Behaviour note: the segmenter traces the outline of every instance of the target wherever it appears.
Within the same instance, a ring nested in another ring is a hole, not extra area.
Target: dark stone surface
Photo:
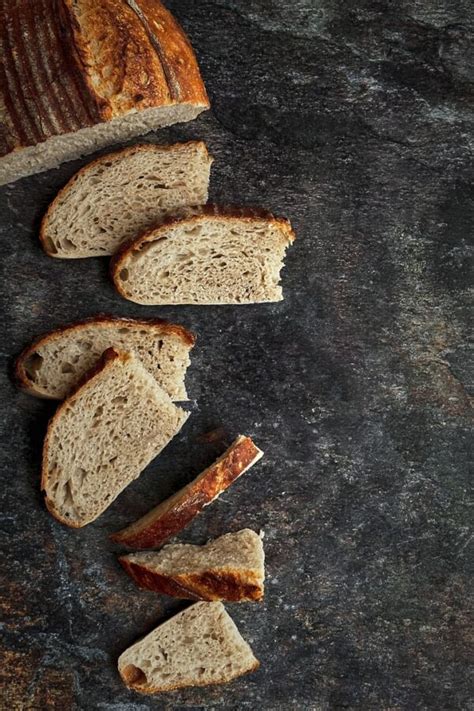
[[[284,303],[236,308],[142,308],[120,300],[107,280],[107,261],[59,262],[47,258],[37,245],[38,220],[48,203],[81,161],[0,190],[2,265],[2,538],[6,553],[4,628],[6,708],[135,711],[143,709],[404,709],[468,709],[469,705],[469,561],[472,557],[469,511],[469,393],[468,294],[474,202],[472,166],[474,48],[471,0],[360,0],[357,4],[340,0],[168,1],[187,30],[198,54],[214,110],[192,124],[165,130],[148,140],[205,139],[215,157],[211,197],[219,201],[263,205],[291,218],[298,236],[284,271]],[[45,426],[54,406],[18,392],[9,378],[13,357],[34,336],[63,323],[98,312],[173,318],[199,334],[187,385],[197,407],[182,433],[97,522],[80,531],[67,530],[46,515],[39,491],[40,452]],[[146,699],[125,690],[116,672],[116,657],[127,645],[184,604],[138,591],[120,569],[106,536],[191,479],[220,452],[216,446],[197,441],[200,434],[222,425],[229,437],[239,432],[252,434],[267,456],[188,529],[181,539],[196,542],[245,525],[266,530],[267,595],[263,605],[229,605],[232,615],[262,662],[261,670],[226,687],[192,690]]]

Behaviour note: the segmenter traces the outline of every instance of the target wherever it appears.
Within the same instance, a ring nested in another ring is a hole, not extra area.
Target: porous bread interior
[[[194,142],[115,155],[93,163],[74,180],[55,201],[44,222],[43,239],[49,254],[62,258],[80,258],[114,254],[121,244],[156,224],[168,214],[178,212],[181,207],[204,204],[207,200],[211,160],[203,143]]]
[[[187,544],[174,544],[168,545],[158,552],[145,552],[123,556],[130,562],[146,566],[149,570],[171,575],[203,572],[211,570],[231,569],[235,571],[253,571],[263,581],[264,574],[263,570],[264,560],[263,545],[260,537],[255,532],[248,529],[244,529],[235,533],[228,533],[202,546]]]
[[[190,347],[177,333],[161,332],[158,326],[123,322],[107,323],[99,322],[77,327],[73,327],[53,335],[38,345],[25,361],[24,366],[26,375],[37,394],[52,398],[61,399],[65,397],[91,367],[95,365],[102,354],[107,348],[112,347],[125,351],[133,351],[139,358],[145,367],[173,400],[183,400],[187,397],[184,381],[186,370],[190,363],[189,352]]]
[[[288,234],[277,222],[258,219],[250,220],[239,218],[206,216],[201,218],[176,222],[156,232],[156,239],[150,238],[126,252],[114,277],[117,287],[126,298],[141,304],[230,304],[278,301],[282,299],[282,291],[279,282],[285,251],[288,244]]]
[[[173,617],[123,653],[118,660],[119,670],[126,683],[141,692],[164,691],[187,686],[202,685],[227,682],[255,668],[258,664],[250,647],[241,636],[236,626],[220,602],[199,602]]]
[[[57,167],[63,162],[76,159],[112,144],[124,141],[162,127],[178,123],[192,120],[208,107],[204,105],[186,104],[175,104],[167,106],[155,107],[139,111],[133,111],[123,116],[69,133],[53,136],[38,144],[17,149],[0,158],[0,185],[6,184],[27,176]]]
[[[43,467],[43,483],[49,506],[60,519],[75,526],[82,526],[97,518],[130,482],[136,478],[147,465],[168,443],[185,422],[187,414],[173,404],[168,396],[134,356],[130,355],[126,360],[116,358],[68,400],[62,406],[48,429]]]

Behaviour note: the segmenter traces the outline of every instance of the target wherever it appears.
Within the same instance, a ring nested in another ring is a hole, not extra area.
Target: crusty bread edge
[[[116,289],[121,296],[127,298],[126,292],[122,289],[118,275],[120,271],[125,265],[124,263],[133,252],[140,249],[143,244],[166,238],[164,234],[169,228],[179,224],[195,224],[209,217],[213,217],[224,221],[237,218],[250,222],[264,219],[283,230],[286,234],[289,245],[297,238],[289,220],[285,218],[275,216],[270,212],[262,208],[241,207],[233,206],[220,206],[212,204],[208,204],[194,209],[199,209],[199,213],[186,217],[175,215],[167,216],[155,226],[148,229],[138,236],[124,242],[112,257],[110,263],[110,275]]]
[[[46,496],[46,488],[49,477],[47,466],[51,432],[57,421],[60,417],[64,409],[68,407],[72,399],[74,399],[80,391],[89,387],[97,376],[106,370],[114,361],[121,360],[124,364],[133,357],[131,354],[117,351],[113,348],[110,348],[105,351],[97,364],[90,370],[84,376],[65,400],[61,402],[52,418],[49,421],[43,447],[41,478],[41,490],[44,495],[44,499],[46,507],[51,514],[60,522],[71,528],[81,528],[89,523],[78,524],[62,517],[51,500]]]
[[[145,584],[141,583],[143,571],[151,572],[147,566],[137,564],[129,560],[126,555],[118,558],[121,565],[137,586],[141,589],[145,589],[181,599],[200,600],[205,599],[193,594],[188,588],[181,586],[176,579],[169,576],[153,573],[152,574],[157,585],[153,588]]]
[[[129,556],[119,556],[119,562],[138,587],[174,597],[185,599],[208,601],[246,602],[251,601],[257,602],[263,600],[264,592],[263,583],[251,569],[241,572],[230,568],[221,570],[213,577],[212,573],[182,573],[174,575],[157,572],[145,564],[129,560]],[[211,588],[212,594],[207,594]]]
[[[39,346],[61,338],[68,332],[79,331],[92,325],[109,325],[128,324],[146,328],[158,328],[163,335],[177,335],[190,350],[194,347],[196,340],[195,334],[180,325],[171,323],[161,319],[140,319],[109,316],[104,313],[99,315],[87,318],[53,330],[38,337],[19,354],[14,365],[14,377],[17,384],[21,389],[30,394],[44,399],[57,400],[58,398],[51,397],[32,385],[26,373],[24,363]]]
[[[163,542],[185,528],[199,513],[216,499],[233,483],[261,459],[264,453],[258,448],[249,436],[239,435],[221,456],[192,480],[188,485],[196,485],[196,480],[201,479],[199,491],[202,495],[202,500],[196,505],[196,494],[193,499],[198,510],[190,519],[183,515],[181,525],[164,537],[154,539],[153,543],[149,543],[149,529],[153,528],[154,522],[140,528],[140,523],[143,519],[147,519],[154,511],[160,507],[162,502],[136,521],[115,533],[110,535],[110,539],[115,542],[126,546],[140,549],[161,546]],[[240,471],[232,464],[230,468],[231,475],[227,484],[211,496],[209,491],[203,490],[203,485],[208,479],[213,477],[220,464],[234,452],[237,446],[244,442],[254,453],[253,458],[249,460],[245,467]],[[168,517],[175,509],[171,509],[165,513]]]
[[[184,30],[173,15],[159,0],[148,8],[142,7],[142,0],[126,0],[125,7],[128,17],[122,18],[120,33],[126,42],[132,45],[137,43],[137,27],[144,30],[147,36],[145,49],[152,49],[158,56],[164,75],[167,96],[159,100],[151,95],[145,106],[150,107],[188,104],[205,109],[209,108],[209,100],[194,50]],[[75,11],[73,0],[65,0],[61,3],[65,16],[63,24],[70,28],[70,49],[78,64],[90,97],[96,105],[101,121],[109,121],[137,107],[133,104],[127,104],[124,110],[115,110],[111,98],[116,96],[116,91],[112,92],[112,97],[108,97],[96,87],[93,72],[89,68],[93,56],[90,51],[89,44],[103,40],[103,28],[100,15],[96,15],[93,29],[85,33]],[[115,52],[113,46],[106,38],[105,43],[108,49],[112,51],[112,66],[120,66],[120,59],[124,65],[122,82],[127,79],[130,83],[129,92],[141,91],[143,79],[140,70],[151,71],[150,62],[142,63],[137,69],[133,62],[131,69],[123,60],[123,56]],[[165,31],[166,42],[157,37],[151,26],[156,25]],[[164,65],[175,79],[168,78]],[[186,100],[180,101],[181,91],[184,95]]]
[[[196,681],[194,684],[182,684],[164,687],[152,687],[144,688],[138,684],[128,683],[122,673],[122,669],[118,668],[119,673],[124,684],[130,689],[141,694],[148,695],[170,692],[184,688],[190,688],[221,685],[230,683],[239,678],[255,671],[260,667],[260,663],[258,659],[256,659],[252,651],[255,661],[253,665],[245,670],[234,675],[227,679],[212,682],[204,683]]]
[[[206,145],[204,141],[188,141],[166,145],[158,144],[145,144],[141,143],[127,147],[102,155],[88,163],[75,173],[58,193],[48,207],[41,221],[39,236],[42,248],[49,257],[61,259],[58,255],[50,251],[48,244],[48,238],[46,234],[51,216],[58,204],[64,197],[74,186],[76,182],[90,170],[103,163],[111,161],[118,161],[121,159],[137,153],[166,153],[171,151],[184,149],[190,146],[202,148],[211,166],[214,159],[209,153]]]

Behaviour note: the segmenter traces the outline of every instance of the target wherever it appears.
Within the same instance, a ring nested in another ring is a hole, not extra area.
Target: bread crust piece
[[[219,459],[184,488],[156,507],[143,517],[123,530],[111,535],[112,540],[123,545],[140,549],[158,547],[166,540],[180,531],[248,469],[262,457],[263,453],[253,442],[250,437],[239,436]]]
[[[271,212],[261,208],[256,208],[208,204],[185,209],[190,216],[168,216],[157,226],[147,230],[135,239],[126,241],[111,258],[110,267],[110,274],[116,289],[121,296],[127,298],[126,294],[122,287],[118,276],[120,272],[126,265],[127,261],[135,252],[139,251],[145,244],[165,238],[168,229],[178,224],[195,225],[209,217],[217,218],[223,221],[237,218],[250,222],[265,220],[283,229],[287,236],[288,243],[292,243],[297,238],[290,223],[286,218],[274,216]]]
[[[161,319],[137,319],[109,316],[104,314],[81,320],[49,332],[37,338],[23,350],[16,360],[14,368],[14,374],[18,386],[30,394],[47,399],[54,399],[38,391],[28,378],[25,365],[28,359],[39,347],[63,338],[74,332],[79,333],[83,329],[95,324],[100,325],[128,325],[149,328],[156,328],[159,334],[173,334],[180,338],[184,344],[191,349],[195,344],[196,338],[194,334],[182,326],[170,323]]]
[[[253,571],[247,571],[243,574],[236,570],[230,569],[197,573],[170,575],[162,574],[152,570],[144,564],[133,562],[123,556],[118,558],[123,567],[139,587],[163,594],[184,599],[211,601],[228,601],[232,602],[247,601],[260,601],[263,597],[263,588]]]
[[[213,159],[208,153],[206,144],[202,141],[190,141],[181,143],[168,145],[154,144],[139,144],[121,149],[101,156],[82,167],[66,184],[58,193],[49,206],[41,222],[39,236],[43,249],[49,256],[54,257],[56,256],[49,247],[47,233],[50,218],[58,206],[79,179],[93,169],[102,164],[117,161],[127,157],[141,153],[163,153],[186,149],[193,146],[200,150],[203,150],[211,163]]]
[[[0,5],[0,49],[3,61],[0,65],[0,103],[3,107],[0,123],[0,157],[23,147],[36,145],[54,136],[69,133],[134,112],[156,107],[189,104],[206,109],[209,103],[193,51],[183,31],[165,7],[157,0],[34,0],[18,0],[14,4],[1,0]]]

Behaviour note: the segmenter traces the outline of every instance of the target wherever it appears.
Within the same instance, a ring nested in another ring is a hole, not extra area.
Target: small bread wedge
[[[123,247],[112,261],[111,273],[116,289],[124,298],[140,304],[240,304],[279,301],[284,297],[279,282],[285,251],[295,237],[289,222],[264,211],[241,208],[227,208],[208,205],[188,211],[187,217],[165,219],[161,225],[146,232]]]
[[[109,255],[114,254],[123,242],[136,236],[162,219],[186,206],[203,204],[207,201],[210,172],[212,160],[203,141],[193,141],[187,143],[171,145],[142,144],[123,149],[100,157],[79,170],[59,193],[50,206],[41,224],[40,237],[43,247],[48,255],[57,258],[70,259]]]
[[[75,323],[42,336],[25,349],[16,362],[16,378],[21,387],[31,394],[40,397],[54,399],[63,399],[98,361],[104,351],[109,347],[128,352],[134,351],[145,367],[173,400],[185,400],[187,396],[184,381],[185,374],[190,362],[189,353],[195,342],[194,335],[181,326],[158,320],[140,320],[100,316]]]
[[[175,597],[197,600],[215,600],[239,602],[262,600],[264,591],[264,556],[262,540],[258,534],[251,530],[245,529],[234,533],[228,533],[202,546],[186,544],[174,544],[165,546],[161,551],[136,553],[120,557],[119,561],[139,587]]]
[[[178,432],[188,417],[187,413],[175,406],[167,395],[134,354],[118,352],[108,348],[99,363],[75,392],[62,403],[49,424],[43,448],[42,483],[47,508],[60,522],[75,528],[84,526],[97,518],[161,451]]]
[[[133,690],[145,694],[151,694],[169,691],[184,687],[209,685],[226,683],[246,673],[256,670],[260,665],[247,642],[241,636],[235,624],[220,602],[197,602],[158,627],[144,638],[126,650],[118,659],[118,669],[124,683]]]
[[[140,549],[158,547],[166,540],[180,531],[237,479],[263,456],[263,452],[257,447],[249,437],[240,435],[216,462],[209,467],[185,487],[159,505],[133,524],[111,536],[112,540],[123,545]]]

